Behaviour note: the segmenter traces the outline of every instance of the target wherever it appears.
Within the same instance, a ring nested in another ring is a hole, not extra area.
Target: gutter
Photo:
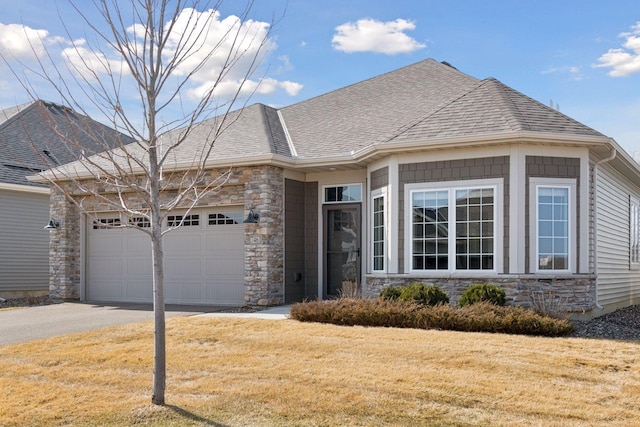
[[[598,212],[597,208],[598,194],[597,186],[598,182],[598,174],[599,166],[612,160],[617,156],[617,149],[614,147],[610,156],[595,163],[593,171],[593,180],[594,198],[593,202],[594,246],[594,264],[595,286],[595,307],[601,311],[605,308],[598,302],[599,290],[598,258],[598,224],[597,220]]]

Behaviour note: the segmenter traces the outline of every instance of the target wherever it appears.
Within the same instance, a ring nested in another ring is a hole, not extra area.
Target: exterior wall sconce
[[[44,229],[57,229],[60,227],[60,223],[59,222],[54,220],[55,219],[50,219],[50,220],[46,226],[44,226]]]
[[[250,209],[250,213],[249,211],[247,218],[242,222],[246,224],[246,223],[253,224],[258,223],[259,217],[258,213],[254,212],[253,209]]]

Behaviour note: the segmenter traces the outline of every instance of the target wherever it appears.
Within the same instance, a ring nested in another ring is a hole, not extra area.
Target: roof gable
[[[388,139],[390,134],[408,123],[413,123],[437,110],[454,98],[458,97],[476,85],[478,80],[460,72],[454,68],[431,59],[428,59],[417,63],[352,85],[300,103],[281,109],[281,113],[296,150],[300,157],[318,158],[351,152]]]

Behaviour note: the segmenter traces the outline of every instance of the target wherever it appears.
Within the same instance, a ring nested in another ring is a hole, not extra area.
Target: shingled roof
[[[377,146],[391,151],[396,143],[410,143],[415,147],[435,141],[460,138],[486,138],[488,142],[496,135],[542,134],[555,136],[560,141],[586,137],[608,139],[600,133],[543,104],[536,101],[492,78],[480,80],[465,74],[446,63],[427,59],[422,61],[280,109],[258,104],[196,124],[188,137],[172,154],[169,160],[177,167],[185,168],[202,161],[202,153],[208,151],[207,141],[213,146],[207,161],[212,165],[237,164],[274,161],[308,166],[315,161],[325,164],[337,158],[344,161]],[[146,156],[143,146],[135,144],[127,147],[127,152],[142,159]],[[179,129],[161,136],[161,140],[169,142],[177,140],[183,131]],[[109,160],[99,159],[97,164]]]
[[[77,142],[88,155],[102,151],[104,147],[96,142],[96,136],[109,146],[115,147],[119,137],[130,143],[132,139],[118,133],[113,129],[63,106],[39,100],[17,106],[0,110],[0,183],[31,186],[44,186],[27,180],[26,176],[33,175],[54,165],[60,165],[76,160],[79,155],[77,148],[70,145],[63,140],[69,138]]]

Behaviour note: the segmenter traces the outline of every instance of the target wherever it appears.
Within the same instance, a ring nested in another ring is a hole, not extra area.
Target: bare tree
[[[262,23],[248,19],[253,4],[247,4],[240,16],[218,21],[219,3],[177,0],[95,0],[93,4],[101,18],[100,23],[86,10],[84,2],[71,3],[94,40],[74,39],[67,28],[67,36],[72,42],[63,51],[66,60],[62,66],[49,50],[32,65],[5,57],[5,61],[34,100],[38,98],[38,91],[33,83],[36,76],[49,84],[63,103],[87,116],[89,109],[107,118],[113,128],[130,138],[103,131],[90,124],[65,127],[51,120],[50,132],[63,142],[64,150],[77,161],[61,165],[45,150],[39,149],[40,160],[50,169],[41,174],[56,190],[62,192],[85,214],[92,218],[93,212],[88,207],[97,203],[119,213],[121,220],[99,225],[107,227],[131,227],[150,236],[153,270],[153,299],[155,327],[152,403],[162,406],[165,402],[166,366],[164,273],[163,264],[163,235],[182,224],[191,209],[222,185],[228,177],[229,171],[212,176],[206,169],[215,142],[242,113],[236,110],[257,83],[250,80],[264,54],[272,47],[268,36],[273,23]],[[187,209],[182,219],[163,228],[163,219],[176,208]],[[88,138],[96,145],[92,150],[80,141]],[[34,50],[45,44],[40,40],[32,40]]]

